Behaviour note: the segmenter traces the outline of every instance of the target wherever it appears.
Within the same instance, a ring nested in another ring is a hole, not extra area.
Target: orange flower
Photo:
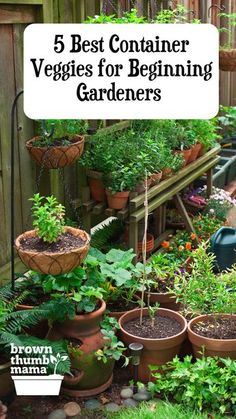
[[[191,240],[195,240],[196,238],[196,234],[194,233],[192,233],[190,237],[191,237]]]
[[[181,251],[185,248],[184,247],[180,245],[178,248],[179,251]]]
[[[163,248],[169,248],[169,241],[163,241],[161,245]]]
[[[188,250],[191,250],[191,243],[189,242],[187,242],[185,247],[187,251]]]

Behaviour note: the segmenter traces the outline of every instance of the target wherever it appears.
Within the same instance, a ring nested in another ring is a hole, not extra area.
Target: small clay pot
[[[108,203],[109,208],[113,209],[120,210],[126,207],[127,205],[130,192],[129,191],[117,192],[113,194],[109,189],[106,189],[106,192]]]
[[[15,246],[19,256],[24,264],[31,270],[39,272],[45,274],[57,275],[72,271],[75,267],[79,266],[88,253],[89,248],[90,238],[88,234],[84,231],[76,228],[66,226],[65,231],[76,236],[80,236],[84,241],[84,245],[78,248],[72,249],[68,252],[41,252],[31,251],[22,249],[21,244],[21,240],[28,238],[35,237],[37,234],[35,230],[28,231],[22,234],[16,238],[15,242]]]
[[[156,185],[161,181],[162,177],[162,171],[155,173],[153,173],[149,178],[151,181],[151,187]]]
[[[187,149],[185,150],[177,150],[176,149],[175,154],[181,154],[183,156],[184,160],[183,167],[185,167],[189,162],[189,161],[192,151],[191,149]]]
[[[75,163],[83,153],[84,145],[84,137],[79,135],[75,135],[71,141],[69,145],[62,146],[40,147],[34,145],[35,141],[39,140],[40,137],[38,136],[26,142],[26,147],[28,151],[38,165],[50,169],[62,168],[65,167],[70,166]]]
[[[170,168],[164,168],[162,171],[162,180],[164,180],[171,177],[173,174],[173,170]]]
[[[140,309],[133,310],[123,315],[119,320],[121,339],[125,344],[128,347],[130,343],[135,343],[135,342],[143,344],[144,349],[141,354],[140,363],[138,369],[138,380],[142,382],[147,382],[151,380],[151,375],[149,365],[162,365],[171,360],[179,353],[182,342],[185,340],[187,327],[187,322],[184,317],[177,312],[170,310],[161,308],[158,311],[160,315],[170,317],[176,319],[181,325],[182,331],[176,335],[167,338],[157,339],[151,339],[139,337],[131,334],[124,329],[125,324],[134,319],[139,318],[140,314]],[[148,309],[144,307],[143,312],[143,316],[148,316]]]
[[[197,142],[192,148],[191,155],[188,161],[188,163],[190,163],[194,161],[198,158],[199,153],[201,149],[201,144]]]
[[[95,171],[91,170],[88,170],[87,173],[89,187],[92,198],[97,202],[105,202],[106,200],[106,196],[105,187],[102,179],[104,175],[100,172]]]
[[[154,236],[152,234],[148,233],[147,234],[146,251],[148,253],[150,253],[154,248]],[[143,245],[142,241],[139,241],[138,244],[138,251],[141,255],[142,251],[142,247]]]
[[[236,339],[214,339],[201,336],[196,333],[192,330],[193,325],[202,322],[211,318],[215,318],[216,316],[210,315],[201,315],[191,320],[188,325],[188,335],[189,339],[193,346],[194,356],[201,359],[202,355],[201,353],[204,346],[204,355],[213,357],[216,356],[224,358],[228,357],[232,359],[236,359]],[[232,317],[235,322],[236,318],[236,314],[218,314],[217,317],[228,318]]]

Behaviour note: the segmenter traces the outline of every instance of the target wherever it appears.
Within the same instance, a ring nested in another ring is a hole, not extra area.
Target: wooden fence
[[[10,117],[11,106],[16,93],[22,89],[23,47],[23,32],[27,24],[38,22],[51,23],[63,22],[68,23],[81,22],[88,16],[92,16],[101,12],[108,14],[114,13],[120,15],[124,10],[129,10],[133,7],[137,8],[139,15],[143,14],[152,18],[162,8],[172,7],[179,3],[183,4],[186,8],[195,12],[195,16],[201,18],[203,22],[211,22],[218,26],[223,22],[219,22],[218,11],[215,7],[208,12],[211,5],[225,6],[227,11],[236,12],[236,0],[186,0],[182,1],[134,0],[24,0],[0,0],[0,278],[4,278],[8,275],[10,248]],[[36,181],[38,174],[34,164],[24,148],[25,141],[33,136],[34,130],[33,121],[26,118],[23,112],[21,97],[17,107],[15,162],[15,203],[16,235],[30,227],[29,212],[30,207],[28,199],[37,189]],[[64,185],[63,181],[70,186],[69,194],[73,199],[79,195],[83,181],[76,168],[64,170],[60,175],[57,171],[42,174],[40,182],[40,191],[44,194],[53,193],[63,201],[68,192]],[[227,105],[236,105],[236,74],[223,73],[221,77],[220,91],[221,103]]]

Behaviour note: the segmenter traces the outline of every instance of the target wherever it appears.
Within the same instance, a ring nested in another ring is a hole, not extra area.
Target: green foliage
[[[151,400],[150,402],[144,403],[140,403],[138,407],[134,408],[121,409],[118,413],[107,413],[107,418],[110,419],[208,419],[208,414],[202,414],[191,409],[187,406],[183,407],[175,404],[172,404],[166,401],[158,400]],[[219,416],[214,416],[215,419],[219,419]]]
[[[108,16],[104,14],[96,15],[93,17],[88,17],[88,19],[83,23],[96,23],[94,24],[114,23],[118,24],[133,23],[139,24],[143,23],[147,23],[147,19],[143,16],[139,17],[136,9],[131,9],[131,11],[129,12],[124,12],[122,17],[116,17],[116,15],[110,15]]]
[[[236,131],[236,105],[235,107],[231,106],[227,107],[225,106],[221,106],[220,109],[220,116],[218,117],[218,121],[223,129],[223,133],[226,138],[230,138],[230,137],[235,135]]]
[[[109,359],[113,359],[117,361],[124,357],[124,362],[123,366],[127,366],[129,362],[129,358],[124,355],[124,351],[127,351],[123,343],[124,342],[119,341],[115,333],[118,328],[119,330],[119,325],[116,319],[106,315],[100,324],[101,328],[101,332],[106,342],[102,349],[97,350],[95,354],[98,360],[102,360],[105,363],[107,363]]]
[[[155,19],[155,23],[166,24],[188,23],[190,12],[190,11],[180,4],[178,4],[175,9],[171,10],[172,9],[164,9],[159,12],[158,13]],[[201,23],[201,21],[197,19],[193,18],[191,22],[196,24]]]
[[[186,356],[182,362],[177,356],[174,359],[162,367],[163,374],[157,372],[152,374],[155,379],[155,383],[149,383],[149,390],[154,393],[160,393],[165,396],[173,398],[177,402],[185,405],[189,408],[195,409],[200,411],[205,410],[208,412],[219,412],[222,414],[236,414],[236,388],[235,384],[236,364],[235,360],[219,358],[205,357],[192,362],[192,356]],[[152,371],[157,370],[157,367],[153,366]]]
[[[186,272],[178,274],[175,278],[173,291],[175,294],[178,302],[182,303],[184,312],[189,316],[194,316],[202,314],[231,313],[235,312],[236,308],[236,294],[230,290],[227,278],[227,274],[215,275],[214,270],[214,255],[207,253],[207,247],[204,242],[192,253],[193,261],[191,265],[192,269],[191,273]],[[228,272],[229,276],[234,274]]]
[[[228,23],[228,27],[221,27],[219,30],[219,32],[223,32],[228,34],[228,40],[226,44],[222,46],[222,48],[231,49],[233,48],[234,42],[234,29],[236,25],[236,13],[227,13],[223,12],[219,14],[220,17],[225,19]]]
[[[89,313],[94,312],[97,306],[97,301],[98,299],[102,299],[104,292],[104,290],[100,288],[95,288],[91,286],[82,286],[79,290],[79,291],[74,293],[72,299],[76,304],[76,311],[78,314],[83,313]]]
[[[42,121],[38,121],[39,139],[33,145],[41,147],[48,146],[46,147],[53,146],[55,141],[62,140],[61,145],[69,145],[72,138],[76,135],[81,135],[86,133],[88,128],[88,123],[83,120],[72,120],[74,119],[68,120],[47,120],[44,126]],[[47,133],[49,133],[53,130],[52,136],[50,138],[45,132],[45,128]]]
[[[117,219],[112,219],[109,223],[104,225],[93,233],[91,236],[91,247],[92,247],[104,252],[108,251],[113,247],[112,245],[120,236],[123,233],[124,229],[124,224],[121,220]]]
[[[38,236],[43,239],[43,241],[50,243],[57,241],[58,237],[63,233],[65,221],[64,220],[65,209],[63,205],[59,204],[56,198],[51,196],[45,198],[38,193],[29,199],[33,202],[32,211],[33,221],[33,225],[36,230]],[[41,202],[45,200],[45,203]]]

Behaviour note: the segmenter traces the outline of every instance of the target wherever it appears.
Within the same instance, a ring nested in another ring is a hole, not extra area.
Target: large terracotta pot
[[[138,368],[138,377],[139,381],[146,382],[150,381],[151,375],[148,365],[162,365],[171,360],[179,353],[182,343],[186,336],[187,322],[183,316],[176,312],[166,309],[161,309],[158,310],[159,315],[166,316],[176,319],[181,325],[182,331],[176,335],[168,338],[158,339],[149,339],[135,336],[129,333],[124,329],[124,325],[130,321],[140,316],[140,309],[134,310],[123,315],[119,321],[121,338],[127,347],[131,343],[141,343],[144,348],[141,355],[140,364]],[[148,309],[144,308],[144,316],[148,316]]]
[[[72,249],[68,252],[57,252],[53,253],[47,252],[40,252],[25,250],[22,249],[21,245],[21,241],[24,239],[34,237],[37,235],[35,230],[28,231],[24,233],[17,237],[15,241],[15,246],[19,256],[24,264],[30,269],[45,274],[57,275],[72,271],[75,267],[79,266],[88,253],[89,248],[90,238],[88,234],[84,231],[76,228],[66,226],[65,231],[75,236],[80,237],[84,240],[84,246]]]
[[[224,71],[228,71],[232,72],[236,71],[236,49],[221,49],[219,53],[219,60],[220,70]]]
[[[7,404],[13,401],[15,392],[14,391],[14,384],[11,375],[10,368],[11,370],[11,365],[10,361],[7,361],[0,364],[0,399],[3,403],[7,403]]]
[[[175,152],[176,154],[180,154],[182,155],[184,160],[183,167],[187,165],[189,162],[190,156],[191,158],[192,149],[187,149],[185,150],[176,150]]]
[[[109,189],[106,189],[106,192],[108,203],[109,208],[113,209],[120,210],[126,207],[127,205],[130,192],[129,191],[117,192],[113,194]]]
[[[82,155],[84,147],[84,137],[79,135],[75,135],[71,141],[71,144],[64,146],[38,147],[33,144],[40,138],[39,136],[27,141],[26,143],[26,147],[30,154],[39,166],[42,166],[49,169],[62,168],[68,166],[70,166]]]
[[[195,357],[198,358],[202,357],[201,353],[204,346],[204,355],[207,356],[213,356],[211,357],[218,356],[224,358],[229,357],[232,359],[236,359],[236,339],[228,339],[224,340],[208,338],[197,334],[192,330],[193,325],[201,322],[213,317],[213,315],[201,315],[191,320],[188,325],[188,336],[191,343],[192,343]],[[235,321],[236,319],[236,314],[222,314],[218,317],[229,318],[231,315]]]
[[[102,179],[103,175],[101,172],[94,171],[92,170],[88,170],[87,173],[89,186],[91,195],[93,199],[97,202],[102,202],[106,201],[106,196],[105,187]]]
[[[175,311],[179,311],[180,307],[180,303],[176,303],[176,299],[174,294],[170,293],[171,292],[161,293],[151,292],[150,295],[150,303],[151,305],[157,303],[159,303],[161,308],[164,308]],[[147,298],[148,294],[149,293],[145,292],[145,301],[147,301]]]
[[[48,340],[56,340],[65,339],[73,343],[73,348],[76,348],[76,351],[71,351],[71,362],[72,368],[82,372],[79,381],[74,383],[67,380],[64,381],[62,385],[62,393],[75,397],[86,397],[98,394],[106,389],[111,384],[114,365],[114,360],[110,359],[105,365],[102,361],[98,361],[94,353],[99,349],[103,348],[106,342],[104,339],[100,329],[100,323],[107,306],[103,300],[99,300],[100,306],[95,312],[82,315],[76,315],[74,319],[70,320],[66,320],[62,323],[54,323],[47,336]]]
[[[200,152],[202,146],[201,144],[197,142],[192,148],[191,151],[191,155],[188,161],[188,163],[190,163],[196,160],[197,159]]]

